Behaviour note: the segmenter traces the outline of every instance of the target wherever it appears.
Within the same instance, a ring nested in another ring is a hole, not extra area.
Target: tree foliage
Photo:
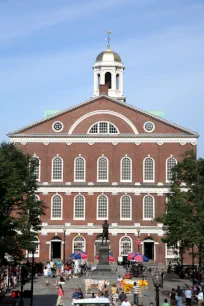
[[[21,249],[28,249],[30,242],[34,240],[37,233],[41,228],[40,216],[44,213],[46,207],[43,202],[38,200],[36,193],[38,187],[35,173],[35,169],[37,165],[37,161],[30,156],[25,154],[19,150],[12,144],[2,143],[0,146],[0,259],[4,256],[5,252],[17,257],[21,257],[23,253]]]
[[[197,245],[197,254],[200,260],[203,258],[204,254],[203,250],[204,242],[204,158],[197,159],[194,151],[187,151],[184,156],[183,161],[177,164],[172,171],[172,179],[170,191],[167,197],[166,206],[166,210],[163,216],[157,218],[157,221],[162,222],[164,226],[164,230],[166,234],[164,241],[169,245],[177,244],[179,241],[180,251],[184,252],[186,250],[192,247],[193,244]]]

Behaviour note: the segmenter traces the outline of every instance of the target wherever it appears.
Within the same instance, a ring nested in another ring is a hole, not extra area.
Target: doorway
[[[54,260],[58,259],[61,259],[61,251],[62,243],[60,238],[58,237],[56,237],[52,239],[51,242],[51,260],[56,259]]]
[[[150,260],[154,260],[154,242],[145,242],[144,240],[144,255]]]

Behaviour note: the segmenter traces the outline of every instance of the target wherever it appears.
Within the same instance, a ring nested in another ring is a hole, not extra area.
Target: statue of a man
[[[105,220],[103,226],[102,224],[103,229],[103,233],[102,233],[98,235],[97,236],[96,238],[102,237],[102,245],[105,238],[106,241],[106,245],[109,238],[109,233],[108,228],[109,230],[109,225],[107,221],[108,220]]]

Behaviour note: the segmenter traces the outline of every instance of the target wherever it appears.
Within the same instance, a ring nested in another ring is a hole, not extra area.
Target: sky
[[[1,115],[0,126],[0,141],[7,141],[7,133],[43,118],[45,110],[62,110],[89,99],[93,94],[93,72],[92,67],[97,55],[106,48],[106,30],[112,30],[111,48],[119,53],[126,68],[124,75],[124,93],[127,98],[127,103],[145,110],[164,110],[165,119],[200,133],[197,156],[204,157],[204,139],[202,126],[204,109],[204,0],[86,0],[0,0],[0,111]]]

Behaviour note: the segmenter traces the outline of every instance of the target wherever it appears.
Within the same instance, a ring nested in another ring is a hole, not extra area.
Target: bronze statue
[[[105,238],[106,240],[106,245],[108,240],[109,240],[109,235],[108,237],[109,233],[108,229],[109,227],[109,223],[108,225],[107,220],[105,220],[103,226],[102,224],[103,229],[103,233],[102,233],[98,235],[97,235],[96,239],[102,237],[102,243],[101,243],[102,245]]]

